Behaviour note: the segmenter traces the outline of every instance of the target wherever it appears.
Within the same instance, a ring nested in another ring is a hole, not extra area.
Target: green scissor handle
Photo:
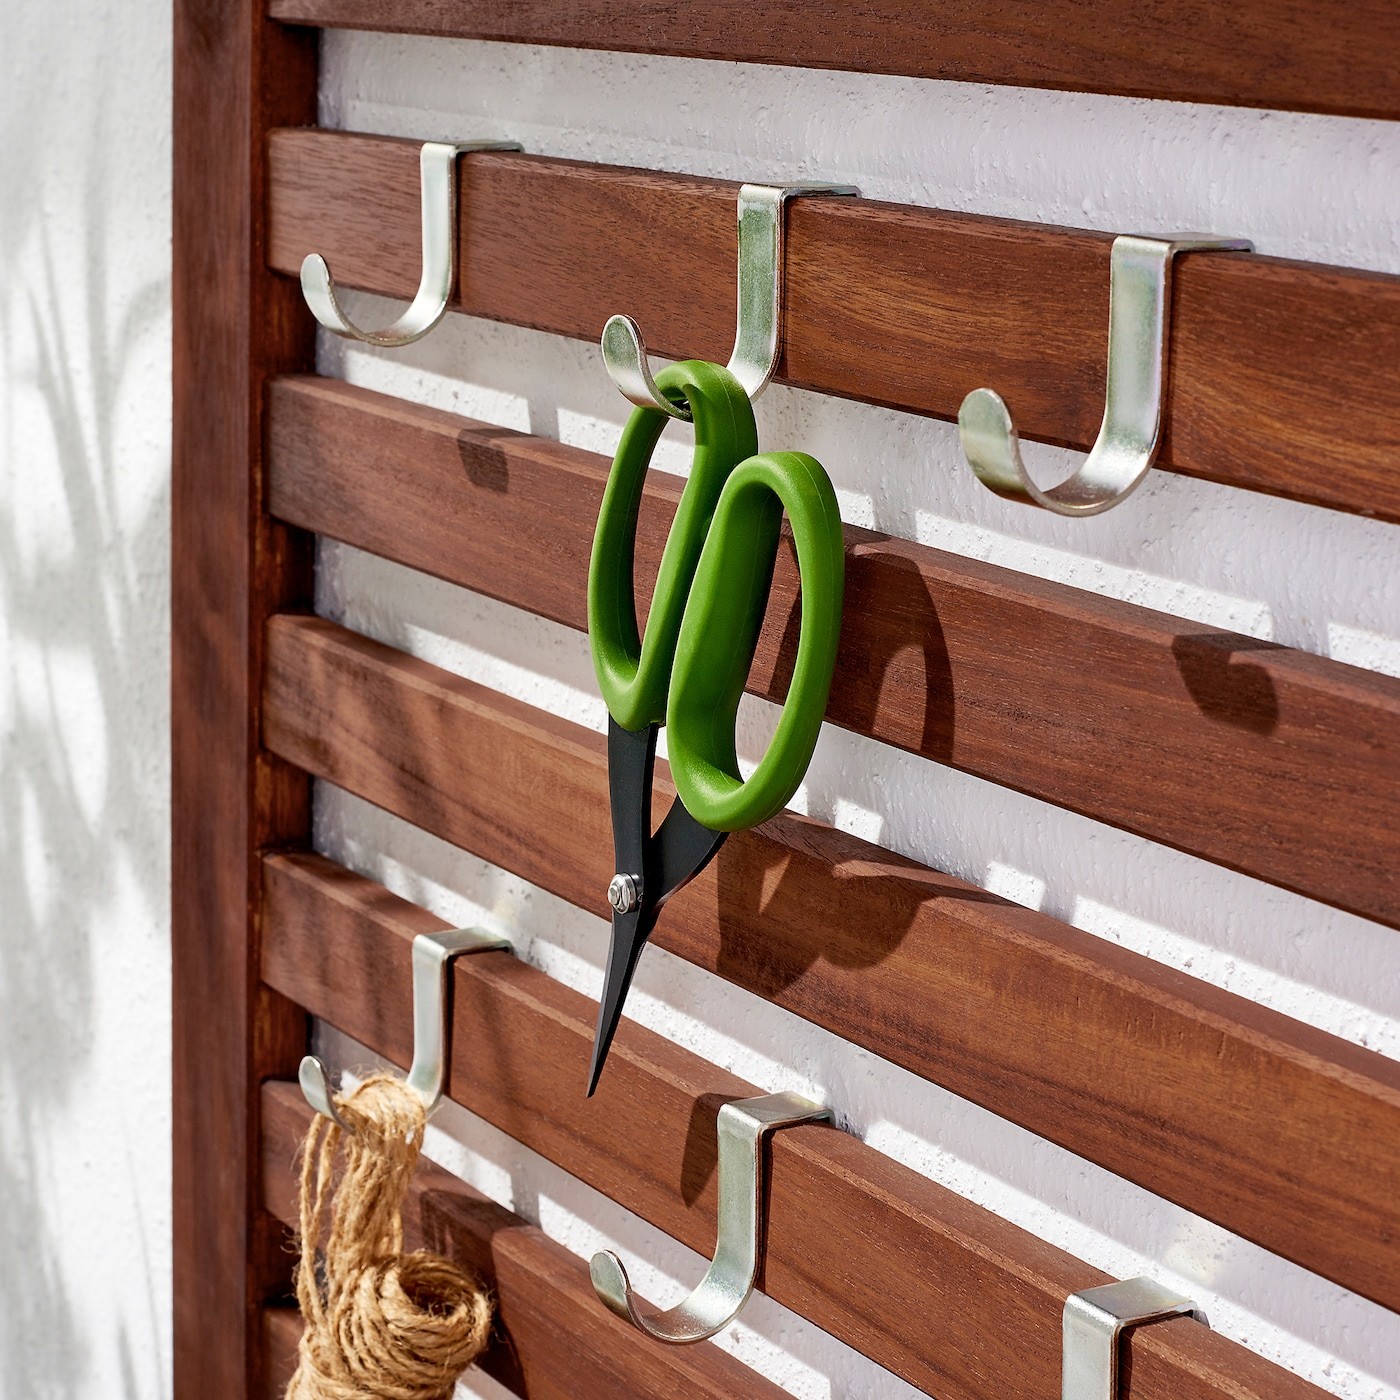
[[[595,671],[608,711],[622,728],[633,731],[665,723],[672,664],[691,583],[724,485],[737,463],[757,452],[757,431],[749,396],[727,370],[700,360],[671,364],[657,376],[657,386],[670,395],[686,398],[693,416],[695,444],[691,470],[665,546],[643,640],[639,640],[634,589],[635,540],[647,469],[657,442],[670,419],[661,409],[634,409],[624,428],[604,494],[594,539],[588,582],[589,636]]]
[[[611,715],[624,729],[668,722],[670,767],[682,802],[693,818],[714,830],[729,831],[755,826],[781,810],[802,780],[815,746],[827,702],[838,642],[844,578],[844,542],[835,494],[820,464],[800,452],[756,455],[756,432],[747,395],[728,371],[701,361],[672,365],[657,378],[663,391],[685,395],[695,420],[696,455],[665,550],[643,642],[638,640],[632,572],[636,527],[647,463],[667,419],[659,410],[637,409],[627,423],[604,497],[590,568],[588,616],[595,669]],[[801,582],[801,621],[795,668],[774,738],[753,775],[741,781],[735,748],[737,711],[760,633],[785,510],[792,525]]]
[[[844,582],[844,539],[835,493],[822,466],[806,453],[778,452],[749,458],[736,468],[725,485],[697,569],[678,640],[668,710],[668,749],[673,779],[685,808],[701,823],[721,832],[745,829],[767,820],[785,806],[806,774],[827,705],[838,645]],[[764,756],[748,779],[740,780],[735,744],[737,712],[759,637],[778,548],[783,511],[791,523],[799,568],[801,617],[795,665],[777,728]]]

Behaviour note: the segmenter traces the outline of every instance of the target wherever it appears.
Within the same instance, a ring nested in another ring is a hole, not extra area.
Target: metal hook
[[[753,400],[767,385],[777,367],[782,347],[782,283],[784,264],[784,206],[789,199],[806,195],[858,195],[856,186],[820,183],[800,183],[778,186],[743,184],[738,199],[738,291],[736,341],[727,367]],[[601,342],[605,366],[616,387],[636,406],[657,408],[673,417],[689,422],[691,414],[685,404],[672,401],[658,389],[648,363],[646,348],[638,325],[630,316],[613,315],[604,326]]]
[[[1116,1400],[1118,1389],[1119,1340],[1124,1328],[1189,1314],[1208,1327],[1207,1319],[1192,1301],[1172,1292],[1149,1278],[1143,1277],[1086,1289],[1071,1295],[1066,1301],[1062,1321],[1062,1400]]]
[[[712,1336],[734,1320],[752,1292],[759,1267],[763,1229],[761,1153],[761,1138],[782,1127],[831,1120],[830,1111],[795,1094],[783,1093],[723,1104],[718,1113],[718,1227],[715,1257],[702,1282],[685,1301],[663,1312],[652,1308],[634,1296],[623,1262],[612,1251],[597,1252],[589,1263],[594,1289],[610,1310],[659,1341],[670,1344],[695,1343]]]
[[[1115,238],[1111,255],[1109,335],[1105,412],[1095,445],[1074,475],[1052,488],[1042,489],[1031,480],[1021,459],[1018,435],[1004,400],[985,387],[968,393],[961,406],[958,419],[963,452],[981,482],[999,496],[1074,517],[1098,514],[1125,500],[1143,481],[1158,451],[1166,383],[1170,320],[1170,268],[1176,254],[1199,250],[1254,251],[1250,240],[1186,233],[1157,238],[1126,235]]]
[[[418,935],[413,941],[413,1017],[414,1055],[406,1083],[420,1095],[430,1115],[442,1097],[447,1059],[451,981],[448,970],[455,959],[464,954],[513,949],[509,939],[480,929],[455,929]],[[335,1105],[326,1069],[320,1058],[309,1054],[300,1063],[298,1079],[309,1106],[348,1132],[352,1129]]]
[[[320,324],[339,335],[381,347],[401,347],[421,338],[439,322],[447,308],[455,273],[457,203],[456,194],[456,157],[461,153],[485,151],[518,151],[523,148],[515,142],[482,140],[460,143],[425,142],[420,151],[422,241],[422,271],[418,290],[411,304],[391,326],[381,331],[366,330],[355,325],[342,310],[327,261],[317,252],[305,256],[300,273],[304,299]]]

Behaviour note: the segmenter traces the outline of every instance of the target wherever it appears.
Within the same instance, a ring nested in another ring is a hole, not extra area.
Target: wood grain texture
[[[807,388],[951,420],[971,389],[991,386],[1007,400],[1022,435],[1085,449],[1094,441],[1104,406],[1110,236],[864,200],[796,200],[787,213],[786,351],[778,377]],[[1195,254],[1179,259],[1173,282],[1173,338],[1160,467],[1354,512],[1400,521],[1400,340],[1400,277],[1241,254]],[[734,335],[735,184],[516,154],[477,154],[463,163],[456,310],[595,341],[609,314],[635,315],[655,353],[727,360]],[[411,296],[421,273],[417,146],[411,142],[319,131],[282,131],[272,137],[271,263],[294,275],[307,252],[323,252],[342,285]],[[928,473],[931,500],[938,492],[933,467],[910,461],[908,471]]]
[[[851,526],[843,641],[827,718],[836,724],[1332,904],[1393,924],[1400,923],[1400,681]],[[272,391],[272,506],[278,516],[579,629],[586,627],[585,589],[592,534],[609,465],[606,458],[327,380],[298,378],[279,382]],[[794,558],[785,546],[749,689],[772,700],[783,698],[794,659],[799,609]],[[681,484],[677,477],[652,472],[637,551],[644,595],[650,590]]]
[[[1400,1300],[1400,1065],[812,820],[786,814],[755,831],[731,836],[714,865],[665,908],[654,942],[1257,1243],[1393,1308]],[[316,619],[282,617],[271,625],[266,742],[289,760],[600,916],[612,868],[604,739],[593,733]],[[339,953],[327,943],[316,962],[283,966],[273,981],[301,1001]],[[334,997],[311,1008],[337,1019]]]
[[[532,1400],[650,1400],[672,1396],[708,1400],[781,1400],[785,1393],[711,1344],[680,1348],[661,1347],[615,1317],[596,1299],[585,1262],[548,1238],[541,1231],[426,1160],[416,1171],[404,1212],[406,1249],[428,1248],[453,1260],[488,1284],[497,1304],[492,1343],[477,1365],[513,1393]],[[291,1230],[297,1219],[298,1182],[295,1164],[300,1144],[313,1116],[295,1083],[272,1083],[263,1087],[263,1190],[266,1207]],[[301,1326],[293,1311],[294,1339]]]
[[[1345,4],[1338,0],[1248,0],[1228,6],[1148,0],[1130,7],[1107,0],[868,0],[816,7],[799,0],[691,0],[510,0],[395,0],[269,0],[272,15],[294,23],[903,75],[917,77],[1393,118],[1400,115],[1393,75],[1400,62],[1400,17],[1385,0]]]
[[[302,1330],[300,1315],[294,1306],[267,1306],[263,1313],[263,1348],[267,1358],[263,1380],[265,1400],[285,1400],[286,1389],[296,1368],[299,1342]],[[268,1125],[264,1120],[264,1133]]]
[[[771,1140],[764,1291],[940,1400],[1003,1400],[1007,1395],[1049,1398],[1058,1393],[1061,1309],[1067,1293],[1105,1280],[1100,1273],[829,1126],[804,1126],[783,1131]],[[713,1253],[715,1225],[715,1116],[720,1103],[758,1090],[625,1019],[596,1097],[582,1092],[597,1010],[591,1001],[503,952],[457,962],[449,1094],[457,1102],[699,1251]],[[317,856],[281,856],[269,860],[263,971],[271,984],[401,1065],[411,1052],[409,948],[416,933],[445,926],[426,912]],[[1124,1400],[1322,1400],[1323,1392],[1185,1318],[1136,1333]]]
[[[284,1288],[289,1265],[273,1225],[257,1208],[258,1082],[294,1068],[305,1040],[305,1017],[259,984],[256,930],[260,849],[286,840],[306,841],[309,790],[305,778],[257,748],[264,618],[310,597],[310,542],[272,521],[265,510],[264,389],[271,374],[312,367],[314,346],[294,285],[269,274],[264,219],[268,129],[315,118],[315,37],[269,23],[256,0],[176,0],[175,23],[173,336],[172,765],[174,1390],[179,1400],[242,1400],[264,1392],[261,1303]]]

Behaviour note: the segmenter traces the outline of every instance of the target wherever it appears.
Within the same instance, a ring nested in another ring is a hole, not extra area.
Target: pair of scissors
[[[699,360],[672,364],[657,377],[658,387],[674,401],[688,405],[696,436],[692,466],[665,546],[643,638],[639,638],[633,574],[637,525],[649,461],[669,417],[660,409],[637,407],[625,426],[604,494],[591,555],[588,588],[589,635],[595,672],[609,712],[608,762],[616,871],[607,893],[614,917],[589,1080],[588,1095],[595,1091],[643,948],[667,900],[703,870],[730,832],[755,826],[781,811],[797,789],[811,760],[827,703],[837,650],[844,585],[844,542],[835,491],[819,462],[800,452],[758,454],[757,431],[749,395],[728,370]],[[801,583],[801,624],[791,681],[772,742],[747,781],[740,777],[735,733],[739,703],[759,639],[786,512],[791,526]],[[657,736],[664,725],[677,797],[653,835],[650,808]]]

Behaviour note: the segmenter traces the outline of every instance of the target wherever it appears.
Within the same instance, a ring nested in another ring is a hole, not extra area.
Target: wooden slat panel
[[[1102,1274],[834,1129],[810,1125],[784,1131],[772,1141],[764,1291],[941,1400],[1002,1400],[1006,1395],[1051,1396],[1058,1388],[1061,1308],[1068,1292],[1102,1281]],[[593,1002],[506,954],[485,954],[457,962],[450,1097],[698,1250],[713,1252],[715,1224],[714,1119],[719,1103],[757,1090],[631,1021],[623,1021],[597,1096],[585,1099],[583,1086],[596,1011]],[[417,932],[443,927],[442,921],[318,857],[273,857],[268,870],[264,974],[273,985],[376,1050],[404,1064],[410,1052],[410,941]],[[1184,1318],[1136,1334],[1124,1400],[1321,1400],[1323,1392]]]
[[[1103,414],[1110,238],[1106,235],[870,201],[797,200],[787,214],[786,352],[779,376],[791,384],[952,419],[966,392],[985,384],[1006,397],[1023,435],[1087,448]],[[1182,259],[1174,278],[1174,332],[1162,467],[1249,488],[1400,521],[1400,306],[1400,277],[1253,256],[1200,254]],[[735,184],[521,155],[470,156],[463,176],[458,310],[592,340],[613,311],[636,315],[654,351],[726,360],[733,340]],[[315,131],[283,131],[272,139],[271,265],[292,275],[307,252],[323,252],[343,284],[407,296],[416,288],[420,267],[417,147],[414,143]],[[930,500],[938,486],[928,466]]]
[[[296,23],[893,74],[949,80],[1110,93],[1164,99],[1388,117],[1400,116],[1394,76],[1400,61],[1400,16],[1387,0],[1248,0],[1230,5],[1189,6],[1154,0],[1126,6],[1113,0],[867,0],[818,7],[798,0],[582,0],[395,0],[269,0],[272,15]]]
[[[1400,924],[1400,681],[857,528],[848,528],[848,584],[842,649],[827,718],[837,724],[1369,917]],[[585,628],[588,552],[609,463],[595,455],[330,381],[305,378],[279,382],[272,394],[273,509],[282,517],[577,628]],[[785,694],[796,640],[797,572],[784,552],[750,689],[773,700]],[[651,473],[639,544],[639,573],[650,586],[681,484],[675,477]]]
[[[429,1248],[454,1260],[487,1282],[497,1302],[493,1343],[477,1364],[508,1389],[529,1400],[653,1400],[667,1395],[699,1400],[781,1400],[784,1392],[710,1344],[684,1348],[660,1347],[619,1320],[598,1302],[589,1280],[588,1265],[517,1216],[431,1163],[419,1163],[404,1211],[406,1249]],[[297,1220],[296,1154],[312,1117],[295,1083],[264,1085],[263,1188],[266,1206],[291,1228]],[[294,1339],[301,1325],[293,1312]]]
[[[728,841],[715,865],[668,906],[655,937],[661,945],[1247,1238],[1394,1308],[1400,1299],[1400,1065],[811,820],[788,814]],[[271,625],[267,743],[292,761],[600,916],[612,867],[603,737],[318,620],[283,617]]]
[[[268,273],[265,235],[267,132],[274,124],[314,120],[316,92],[315,37],[266,22],[260,0],[178,0],[174,8],[174,151],[172,601],[173,1311],[175,1395],[181,1400],[247,1400],[264,1392],[260,1305],[285,1282],[288,1265],[271,1224],[257,1209],[258,1081],[294,1069],[305,1042],[305,1018],[259,985],[255,915],[261,845],[307,839],[308,783],[256,747],[264,623],[269,612],[310,598],[310,540],[272,522],[265,510],[263,394],[269,375],[312,368],[315,346],[293,285]]]

